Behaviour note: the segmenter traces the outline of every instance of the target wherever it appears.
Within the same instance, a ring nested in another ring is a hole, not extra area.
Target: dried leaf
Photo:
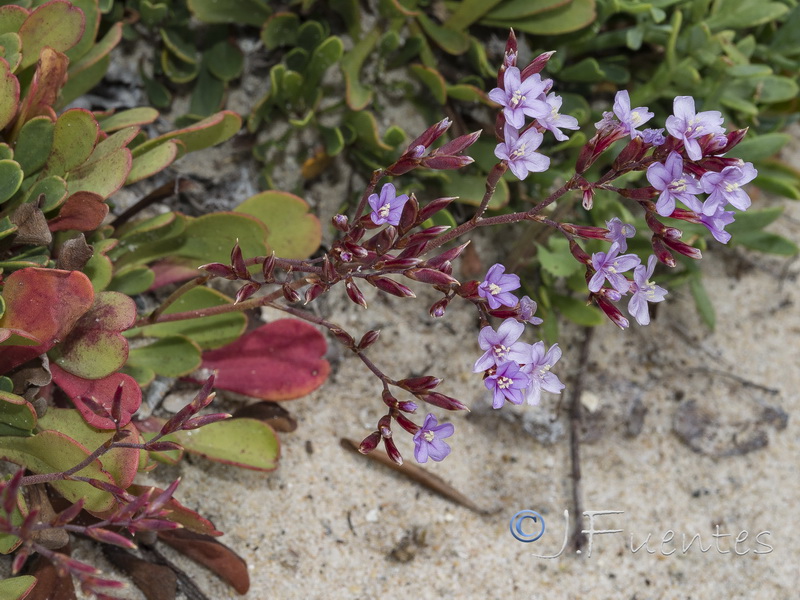
[[[93,248],[87,244],[83,232],[76,237],[68,240],[61,246],[55,268],[67,270],[82,270],[94,253]]]
[[[36,578],[37,583],[31,592],[26,596],[24,600],[77,600],[76,594],[71,575],[67,573],[60,574],[52,563],[41,555],[37,555],[26,567],[26,573]],[[60,553],[70,553],[62,549]]]
[[[16,236],[14,241],[19,244],[27,244],[39,246],[46,246],[51,243],[52,237],[45,217],[37,202],[28,202],[19,206],[10,217],[11,223],[17,226]]]
[[[249,590],[250,584],[247,562],[229,548],[212,537],[183,530],[159,531],[159,539],[173,548],[206,567],[230,585],[240,594],[245,594]]]
[[[96,193],[85,191],[80,191],[69,196],[61,208],[57,217],[50,220],[48,224],[50,231],[53,232],[73,229],[84,232],[94,231],[101,225],[109,211],[108,205],[103,202],[103,197]]]
[[[177,593],[177,575],[169,566],[155,564],[140,558],[126,550],[112,546],[103,545],[103,553],[110,562],[125,572],[142,592],[147,600],[175,600]]]
[[[290,413],[279,404],[274,402],[262,401],[242,407],[233,413],[232,418],[247,418],[259,420],[267,424],[274,430],[280,432],[294,432],[297,428],[297,421],[292,417]]]

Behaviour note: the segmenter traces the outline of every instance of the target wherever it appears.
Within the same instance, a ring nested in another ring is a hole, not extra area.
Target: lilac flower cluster
[[[495,155],[504,162],[517,178],[524,180],[530,172],[544,172],[550,167],[550,159],[537,151],[543,140],[543,131],[549,130],[559,142],[569,139],[560,129],[579,129],[577,118],[559,113],[563,100],[551,91],[553,80],[541,78],[540,72],[552,54],[547,52],[522,71],[516,65],[516,49],[506,52],[506,62],[498,77],[498,86],[489,92],[489,98],[504,108],[498,119],[498,132],[502,130],[501,141],[495,148]],[[525,116],[532,117],[533,121],[526,126]]]
[[[525,329],[524,322],[538,324],[542,321],[532,316],[536,309],[536,303],[526,296],[519,300],[511,292],[521,286],[518,275],[506,274],[504,265],[496,264],[489,269],[485,280],[478,286],[478,295],[485,300],[490,309],[499,309],[502,305],[517,310],[514,317],[506,318],[496,330],[489,325],[482,328],[479,334],[479,344],[484,353],[475,363],[473,372],[486,372],[484,384],[492,394],[492,402],[495,409],[503,407],[505,400],[518,405],[524,401],[531,405],[539,404],[542,390],[558,394],[565,387],[550,369],[561,358],[561,351],[555,343],[548,351],[541,340],[533,345],[519,341]]]

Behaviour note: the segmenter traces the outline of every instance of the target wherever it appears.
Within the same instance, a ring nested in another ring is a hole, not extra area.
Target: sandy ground
[[[247,559],[253,580],[248,599],[284,598],[367,599],[382,597],[449,598],[792,598],[799,583],[797,542],[793,533],[800,488],[797,472],[800,375],[795,354],[800,326],[799,261],[758,255],[741,249],[721,249],[704,259],[705,282],[718,312],[717,330],[711,334],[699,321],[686,288],[673,291],[650,326],[621,332],[609,324],[596,330],[588,364],[578,365],[579,330],[564,333],[564,357],[555,370],[566,383],[578,367],[586,377],[584,439],[582,454],[584,510],[619,512],[596,516],[595,530],[620,529],[620,533],[594,534],[592,551],[546,559],[534,556],[559,554],[565,529],[563,512],[574,522],[565,402],[557,414],[557,397],[549,394],[540,407],[487,408],[482,382],[470,369],[479,352],[473,315],[465,306],[453,306],[443,321],[429,319],[426,303],[376,300],[368,312],[344,302],[332,304],[334,319],[354,333],[380,327],[382,335],[371,356],[392,375],[433,373],[447,378],[441,389],[473,406],[472,415],[449,415],[456,428],[451,455],[442,463],[425,465],[493,514],[477,515],[340,446],[340,437],[364,438],[382,412],[378,385],[357,360],[333,350],[334,373],[329,382],[310,396],[285,405],[300,422],[296,432],[282,435],[281,467],[270,475],[239,470],[197,459],[157,472],[160,483],[181,474],[180,501],[210,517],[226,535],[221,539]],[[538,511],[547,523],[543,538],[526,545],[509,533],[509,519],[523,508]],[[171,555],[214,600],[239,596],[183,557]],[[800,206],[788,202],[786,216],[772,229],[797,240]],[[406,459],[413,457],[410,436],[398,436]],[[636,405],[647,409],[643,422],[636,424]],[[696,533],[701,539],[683,551]]]
[[[563,544],[565,508],[574,523],[566,403],[558,411],[558,396],[547,395],[541,407],[487,408],[483,382],[470,370],[479,352],[474,314],[465,306],[453,305],[443,321],[432,321],[425,302],[376,299],[368,312],[343,301],[333,301],[330,316],[355,334],[378,327],[383,333],[370,357],[394,376],[433,374],[447,378],[440,391],[464,400],[474,412],[447,416],[456,426],[451,455],[442,463],[425,466],[492,514],[478,515],[340,446],[340,437],[360,439],[371,432],[382,411],[378,383],[356,359],[332,349],[333,374],[328,383],[309,397],[285,404],[300,423],[296,432],[283,435],[280,469],[266,475],[190,458],[177,468],[160,468],[149,482],[164,484],[179,475],[184,479],[176,497],[214,521],[227,534],[221,539],[249,562],[252,586],[246,599],[498,598],[642,599],[730,598],[779,599],[796,597],[800,579],[794,526],[800,492],[799,377],[796,354],[800,324],[799,262],[723,248],[704,259],[705,282],[719,315],[715,333],[701,325],[686,288],[672,291],[651,326],[620,332],[610,323],[596,330],[588,364],[577,365],[581,331],[567,329],[563,338],[564,357],[555,370],[567,384],[579,368],[586,380],[584,438],[582,453],[584,511],[618,511],[596,517],[595,529],[620,529],[618,533],[593,535],[593,549],[545,560],[534,555],[556,555]],[[540,512],[548,527],[540,540],[526,545],[509,533],[509,519],[524,508]],[[163,549],[213,600],[239,597],[231,589],[187,559]],[[772,228],[795,240],[800,239],[800,205],[787,202],[787,216]],[[75,554],[117,574],[90,546],[78,544]],[[411,437],[399,435],[398,444],[409,461],[413,456]],[[696,533],[702,538],[686,551],[682,549]],[[633,553],[650,535],[648,547]],[[134,588],[126,597],[143,598]],[[641,424],[634,417],[647,409]],[[536,341],[532,327],[526,341]]]

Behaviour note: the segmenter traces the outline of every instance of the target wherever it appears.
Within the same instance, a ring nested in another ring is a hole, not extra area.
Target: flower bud
[[[288,302],[293,303],[300,301],[300,296],[298,292],[293,288],[289,282],[284,282],[281,289],[284,297]]]
[[[261,284],[256,282],[248,282],[239,289],[236,295],[235,299],[234,304],[238,304],[244,301],[252,296],[256,292],[261,288]]]
[[[398,297],[416,297],[414,293],[407,287],[387,277],[375,276],[370,276],[366,278],[370,284],[384,292],[391,294]]]
[[[377,430],[364,439],[360,444],[358,448],[358,451],[363,454],[367,454],[376,448],[379,443],[381,439],[381,435]]]
[[[442,318],[450,301],[449,297],[445,297],[434,303],[429,310],[430,316],[434,318]]]
[[[423,262],[421,258],[400,258],[388,257],[373,266],[376,270],[389,269],[397,269],[404,270],[418,266]]]
[[[238,279],[233,269],[229,265],[225,265],[221,263],[208,263],[197,268],[203,270],[215,277],[220,277],[232,280]]]
[[[129,549],[136,549],[136,545],[128,538],[118,533],[99,527],[86,527],[82,533],[88,537],[100,542],[109,544]]]
[[[393,415],[396,421],[404,430],[413,435],[421,428],[413,422],[400,412],[395,411]]]
[[[347,295],[351,301],[363,307],[363,308],[367,308],[367,303],[362,293],[351,277],[347,277],[345,281],[345,288]]]
[[[401,232],[405,233],[411,229],[417,222],[420,208],[419,203],[414,193],[411,193],[408,200],[404,206],[400,218],[398,227]]]
[[[397,399],[386,389],[382,393],[382,399],[385,404],[390,408],[395,408],[398,403]]]
[[[412,401],[402,401],[397,403],[397,409],[401,411],[411,413],[415,413],[417,409],[417,404]]]
[[[197,429],[206,425],[231,418],[233,415],[226,413],[215,413],[193,418],[188,420],[181,426],[181,430],[190,430]]]
[[[445,197],[436,199],[430,202],[425,206],[421,208],[418,219],[422,223],[449,205],[457,197]]]
[[[270,256],[266,257],[262,265],[262,274],[264,278],[265,283],[270,283],[274,281],[274,271],[276,264],[275,252],[273,252]]]
[[[231,252],[231,265],[237,277],[241,279],[249,279],[249,275],[238,240],[238,238]]]
[[[317,298],[328,289],[328,286],[320,283],[313,283],[306,291],[304,299],[304,305],[306,305],[313,301]]]
[[[421,267],[407,270],[403,272],[403,275],[413,280],[433,285],[444,286],[459,285],[459,282],[451,276],[444,273],[439,270],[430,268]]]
[[[582,206],[586,211],[591,210],[593,206],[594,191],[591,187],[583,190],[582,197]]]
[[[348,231],[348,216],[341,214],[337,214],[332,217],[331,221],[333,226],[338,230],[344,232]]]
[[[378,430],[384,439],[392,437],[391,424],[391,418],[388,414],[381,417],[378,422]]]
[[[658,235],[653,235],[651,242],[653,248],[654,254],[661,263],[672,268],[677,264],[674,258],[664,242],[664,238]]]
[[[388,437],[384,437],[383,439],[386,452],[390,459],[394,462],[399,465],[403,465],[403,459],[392,438]]]
[[[672,250],[690,258],[697,260],[702,259],[702,254],[700,250],[676,239],[665,237],[663,240],[666,246]]]
[[[333,327],[328,330],[336,338],[338,342],[345,346],[349,348],[355,348],[355,343],[353,337],[348,333],[342,329],[338,327]]]
[[[443,264],[454,260],[459,256],[470,243],[470,241],[465,242],[465,243],[446,251],[425,262],[429,267],[438,268]]]
[[[452,124],[449,118],[446,118],[441,121],[426,129],[421,135],[411,142],[405,154],[414,155],[416,147],[421,146],[426,149],[428,148],[447,131]]]
[[[441,155],[438,154],[423,158],[421,162],[423,166],[433,170],[456,170],[473,163],[474,159],[468,156],[452,155]]]
[[[660,193],[654,187],[650,186],[639,188],[622,188],[617,190],[617,193],[624,197],[636,200],[648,200],[658,195]]]
[[[611,302],[603,296],[594,295],[594,299],[599,308],[600,308],[613,323],[622,329],[629,327],[629,321],[624,317],[619,309]]]
[[[410,392],[415,393],[432,390],[440,384],[442,379],[431,376],[419,376],[421,377],[408,378],[398,381],[397,385]]]
[[[370,330],[364,334],[359,342],[358,347],[359,350],[363,350],[374,344],[377,340],[379,338],[380,332],[379,330]]]
[[[417,396],[422,400],[430,404],[446,410],[469,410],[464,404],[454,398],[435,392],[425,394]]]
[[[572,254],[580,263],[588,265],[591,264],[591,257],[573,240],[569,241],[570,250]]]
[[[654,212],[648,211],[645,215],[645,219],[648,226],[653,232],[665,238],[678,239],[682,237],[683,232],[679,229],[673,227],[669,227],[660,222]]]
[[[521,80],[523,81],[532,75],[541,72],[546,66],[550,59],[557,51],[550,51],[541,54],[534,59],[531,63],[522,70],[521,75]]]
[[[612,164],[612,168],[617,171],[623,171],[631,168],[631,164],[641,160],[647,152],[650,146],[646,144],[641,136],[637,136],[632,139],[622,150]]]

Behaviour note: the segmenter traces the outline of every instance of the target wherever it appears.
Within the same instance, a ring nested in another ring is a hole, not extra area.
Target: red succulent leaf
[[[88,424],[99,429],[112,430],[117,428],[112,419],[102,417],[90,409],[83,400],[84,396],[92,398],[110,413],[113,400],[121,383],[123,385],[121,400],[120,428],[126,426],[141,405],[142,397],[141,389],[135,380],[127,374],[115,373],[101,379],[89,380],[75,376],[62,369],[55,364],[51,364],[52,373],[54,382],[70,397],[78,410]]]
[[[179,502],[173,498],[169,498],[163,505],[163,509],[170,513],[162,518],[182,525],[186,530],[200,534],[205,534],[209,536],[219,536],[224,534],[221,531],[217,530],[213,523],[196,512],[184,506]],[[137,484],[132,484],[128,489],[129,493],[140,496],[152,488],[151,497],[156,498],[164,491],[157,487],[145,486]]]
[[[90,280],[82,272],[32,267],[15,271],[5,281],[2,294],[6,304],[6,312],[0,320],[0,327],[23,331],[40,341],[39,345],[13,346],[0,346],[0,373],[4,373],[51,349],[58,341],[64,339],[82,315],[88,311],[94,301],[94,293]]]
[[[86,191],[80,191],[71,195],[62,206],[57,217],[48,221],[49,230],[53,232],[67,230],[75,230],[85,232],[93,231],[101,225],[109,210],[101,195]]]
[[[230,585],[240,594],[245,594],[249,590],[250,584],[247,563],[237,554],[223,544],[208,536],[185,530],[176,530],[159,532],[159,539],[163,542],[209,569]]]
[[[266,400],[286,400],[298,398],[311,392],[325,381],[330,371],[330,364],[322,358],[327,349],[325,339],[319,331],[311,325],[296,319],[281,319],[262,326],[245,335],[235,342],[219,349],[203,352],[202,370],[218,372],[214,387]],[[201,378],[189,377],[198,383],[203,383]]]

